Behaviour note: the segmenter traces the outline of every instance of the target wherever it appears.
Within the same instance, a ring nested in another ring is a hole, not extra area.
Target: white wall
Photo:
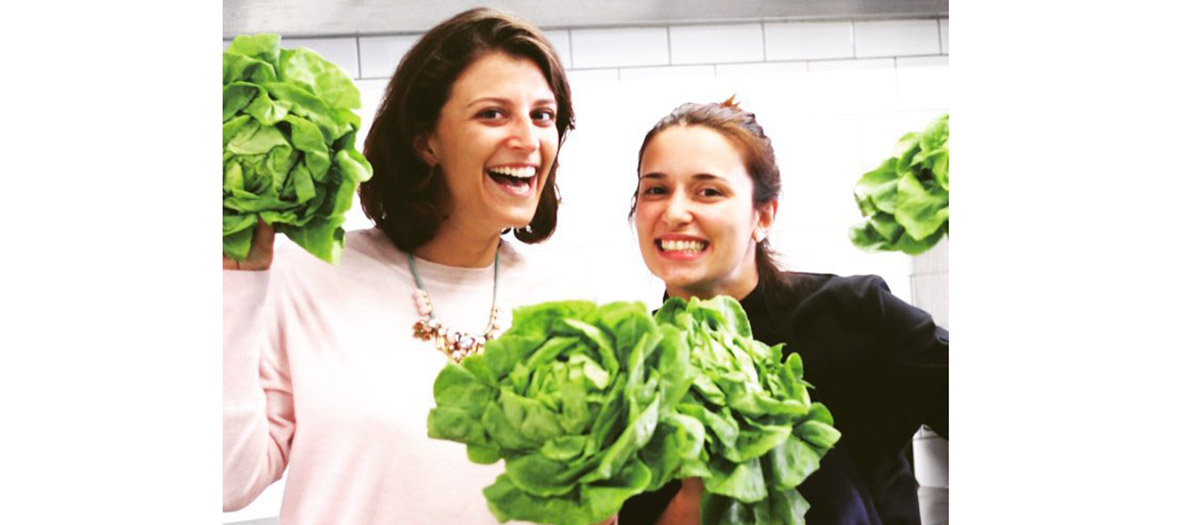
[[[643,265],[627,215],[636,176],[636,153],[643,136],[655,122],[682,102],[722,101],[734,93],[745,108],[754,112],[773,141],[784,180],[779,215],[771,240],[790,269],[845,274],[875,273],[884,277],[897,296],[910,301],[915,296],[911,284],[946,276],[946,263],[915,275],[914,258],[894,253],[863,253],[849,243],[846,231],[860,219],[851,188],[862,173],[878,166],[902,134],[919,129],[949,107],[949,19],[872,21],[765,22],[707,25],[545,30],[569,71],[577,121],[562,151],[558,182],[564,197],[554,238],[534,249],[542,256],[553,256],[600,284],[601,300],[643,300],[657,307],[663,288]],[[362,95],[363,135],[398,60],[418,37],[399,35],[317,39],[284,39],[284,47],[310,46],[354,76]],[[277,515],[281,481],[247,509],[223,515],[226,523]],[[357,204],[350,214],[346,229],[370,227]],[[947,326],[945,301],[935,320]]]

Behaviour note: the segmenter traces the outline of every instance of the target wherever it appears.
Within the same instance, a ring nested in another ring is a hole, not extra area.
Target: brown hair
[[[442,107],[448,99],[454,82],[469,65],[490,53],[499,51],[534,62],[545,77],[557,101],[558,153],[568,131],[575,125],[568,79],[552,45],[535,26],[521,19],[487,8],[475,8],[459,14],[428,31],[402,59],[387,87],[364,144],[364,153],[374,168],[372,178],[360,185],[359,193],[363,211],[401,250],[411,251],[432,239],[446,216],[443,205],[447,197],[445,181],[435,170],[420,158],[414,146],[415,139],[434,130]],[[535,214],[527,227],[514,229],[515,236],[525,243],[537,243],[551,236],[555,228],[560,197],[556,184],[557,161],[555,157]]]
[[[781,190],[781,178],[774,151],[770,140],[756,120],[754,113],[743,110],[734,100],[735,95],[721,103],[684,103],[656,123],[646,135],[639,150],[637,166],[637,175],[645,151],[651,141],[661,132],[673,126],[701,126],[709,128],[726,137],[742,154],[746,170],[753,183],[753,205],[757,209],[778,198]],[[777,254],[772,250],[767,237],[756,244],[755,262],[760,286],[768,297],[776,298],[786,291],[784,275],[776,263]],[[637,208],[638,183],[631,202],[629,217],[633,218]]]

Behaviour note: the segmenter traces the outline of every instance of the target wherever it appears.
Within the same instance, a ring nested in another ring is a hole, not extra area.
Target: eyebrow
[[[691,176],[693,180],[723,180],[723,178],[709,173],[698,173]],[[666,174],[659,172],[650,172],[640,176],[640,179],[662,179],[667,178]]]
[[[492,102],[503,105],[512,105],[513,103],[510,99],[501,97],[481,97],[471,102],[466,106],[469,108],[475,105],[488,102]],[[554,98],[540,98],[533,102],[533,106],[548,105],[554,105],[558,104]]]

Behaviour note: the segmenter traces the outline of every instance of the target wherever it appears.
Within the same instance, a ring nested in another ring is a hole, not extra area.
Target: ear
[[[752,237],[755,242],[760,242],[766,239],[773,226],[776,217],[779,201],[775,198],[762,205],[759,209],[755,210],[755,222],[752,234]]]
[[[412,141],[412,145],[415,151],[421,160],[431,166],[436,166],[439,162],[438,147],[436,138],[433,132],[421,133]]]

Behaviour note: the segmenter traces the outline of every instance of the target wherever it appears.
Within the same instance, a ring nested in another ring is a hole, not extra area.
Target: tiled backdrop
[[[784,181],[777,223],[770,239],[787,267],[798,270],[850,274],[874,273],[883,276],[895,294],[932,312],[940,325],[948,327],[948,242],[917,258],[891,253],[864,253],[849,244],[846,230],[860,219],[851,190],[855,181],[889,155],[897,138],[949,110],[949,18],[863,21],[777,22],[545,30],[569,72],[577,121],[563,149],[558,180],[563,199],[557,232],[550,240],[529,250],[599,284],[600,300],[643,300],[658,307],[663,287],[645,270],[627,214],[635,182],[637,149],[649,127],[683,101],[721,101],[735,93],[742,106],[755,113],[774,143]],[[362,138],[398,61],[420,34],[331,38],[283,39],[283,47],[311,47],[353,76],[362,94]],[[921,488],[924,521],[933,525],[947,520],[946,442],[921,432],[915,442],[915,462]],[[244,510],[224,514],[224,522],[273,523],[281,498],[282,480]],[[345,227],[352,230],[371,226],[356,204]]]

